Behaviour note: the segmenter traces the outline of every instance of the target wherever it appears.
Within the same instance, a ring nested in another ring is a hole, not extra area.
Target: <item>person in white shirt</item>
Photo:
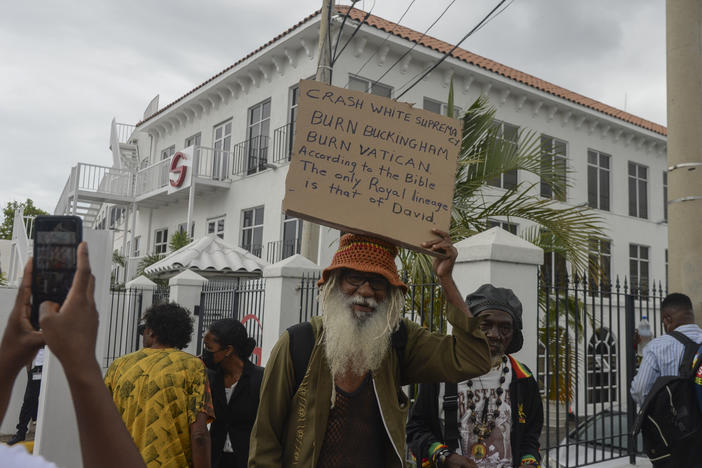
[[[26,439],[26,437],[30,420],[36,422],[37,418],[39,395],[41,384],[42,369],[44,360],[45,348],[40,348],[31,364],[27,366],[27,383],[25,389],[23,401],[20,411],[16,434],[8,441],[8,445],[13,445]]]
[[[643,357],[638,371],[631,384],[631,395],[640,408],[657,378],[663,376],[677,376],[684,349],[684,345],[671,336],[666,334],[652,340],[643,350]],[[661,301],[661,315],[664,331],[668,333],[674,330],[682,333],[697,343],[702,343],[702,329],[696,324],[691,300],[687,295],[679,293],[671,293]]]

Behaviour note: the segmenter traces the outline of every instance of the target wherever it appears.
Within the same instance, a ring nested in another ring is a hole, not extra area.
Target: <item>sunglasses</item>
[[[375,291],[387,291],[389,284],[388,280],[379,275],[365,274],[350,270],[345,270],[342,276],[343,280],[359,289],[364,283],[368,282],[369,286]]]

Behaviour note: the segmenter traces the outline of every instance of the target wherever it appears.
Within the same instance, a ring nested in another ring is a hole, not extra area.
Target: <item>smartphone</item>
[[[41,303],[48,300],[61,304],[65,300],[72,283],[77,266],[77,248],[82,240],[82,220],[75,216],[36,216],[34,224],[34,233],[32,287],[32,304],[31,321],[34,328],[39,329],[39,307]]]

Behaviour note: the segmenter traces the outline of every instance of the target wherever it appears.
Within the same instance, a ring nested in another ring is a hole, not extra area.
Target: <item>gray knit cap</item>
[[[482,312],[486,310],[499,310],[509,313],[513,320],[513,338],[506,350],[507,354],[514,353],[520,350],[523,344],[522,323],[522,304],[511,289],[494,287],[492,284],[484,284],[475,291],[466,297],[466,301],[473,315],[477,316]]]

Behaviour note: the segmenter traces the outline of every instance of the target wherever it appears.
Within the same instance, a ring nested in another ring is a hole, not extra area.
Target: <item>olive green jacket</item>
[[[333,381],[322,343],[322,321],[319,316],[311,319],[316,339],[305,375],[298,390],[294,393],[294,371],[289,349],[289,336],[285,331],[274,347],[265,368],[257,417],[251,434],[249,467],[315,467],[322,447],[330,411]],[[405,430],[409,400],[400,387],[412,383],[466,380],[488,372],[491,365],[488,345],[485,337],[479,328],[479,319],[469,318],[457,308],[449,305],[447,317],[453,326],[453,335],[437,335],[406,319],[407,341],[402,361],[396,352],[389,351],[378,369],[372,372],[372,381],[387,434],[392,446],[386,455],[385,467],[400,467],[405,465]]]

